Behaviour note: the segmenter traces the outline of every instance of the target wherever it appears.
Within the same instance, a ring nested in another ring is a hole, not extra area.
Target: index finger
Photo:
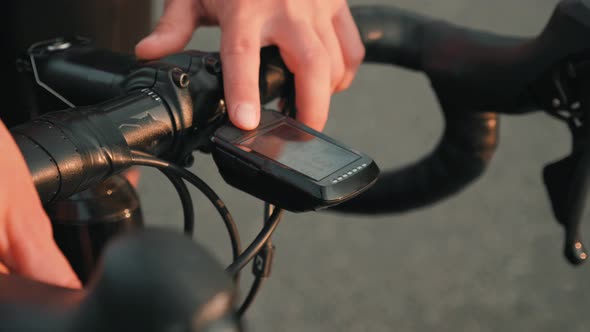
[[[242,20],[236,20],[225,25],[222,32],[221,53],[225,99],[228,107],[229,117],[233,124],[242,129],[249,130],[255,129],[258,125],[260,118],[259,69],[260,65],[261,30],[255,23]]]

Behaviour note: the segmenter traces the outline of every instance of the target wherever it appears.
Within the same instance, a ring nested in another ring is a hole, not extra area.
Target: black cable
[[[254,280],[252,283],[249,291],[246,297],[237,311],[238,317],[242,317],[254,300],[260,289],[264,279],[268,277],[265,272],[261,271],[254,266],[253,267]],[[274,249],[271,239],[270,238],[265,242],[266,250],[263,254],[264,264],[271,264],[272,256],[272,252]],[[266,201],[264,205],[263,222],[265,225],[269,222],[271,213],[272,206]]]
[[[231,243],[233,260],[236,261],[240,256],[241,249],[239,233],[232,216],[222,200],[219,197],[207,184],[196,175],[185,169],[178,166],[152,156],[149,156],[144,153],[136,151],[132,151],[133,163],[135,165],[154,167],[159,169],[168,171],[173,174],[186,180],[192,184],[204,194],[214,206],[223,220],[229,235]],[[236,272],[235,279],[237,282],[238,276]]]
[[[179,196],[182,206],[183,210],[184,222],[183,228],[186,235],[192,236],[194,232],[194,209],[191,195],[186,185],[181,178],[168,170],[160,169],[160,170],[170,181],[173,185]],[[140,155],[146,157],[152,157],[151,155],[141,151],[134,151],[135,155]]]
[[[257,236],[244,252],[226,268],[226,272],[232,275],[236,274],[255,257],[258,252],[263,249],[263,247],[276,229],[281,219],[283,212],[280,208],[275,208],[273,212],[263,228]]]
[[[271,236],[280,222],[283,212],[280,208],[275,208],[270,217],[266,220],[265,225],[254,240],[242,254],[239,254],[240,250],[240,244],[239,233],[231,215],[223,202],[209,186],[196,175],[180,167],[157,158],[143,153],[134,151],[132,154],[134,164],[153,167],[169,172],[188,181],[200,190],[213,204],[220,214],[223,219],[229,234],[232,245],[233,261],[226,269],[226,273],[232,274],[237,285],[241,269],[251,261],[269,242]],[[263,278],[257,276],[253,283],[247,296],[239,310],[239,315],[243,314],[252,302],[261,286]]]
[[[260,289],[264,279],[260,276],[256,276],[255,279],[252,284],[248,294],[247,296],[240,307],[237,312],[238,317],[242,317],[245,312],[254,300],[259,290]]]
[[[192,199],[189,191],[186,185],[181,178],[166,170],[160,170],[170,181],[174,186],[179,196],[182,205],[184,218],[184,233],[192,238],[194,231],[194,209]]]

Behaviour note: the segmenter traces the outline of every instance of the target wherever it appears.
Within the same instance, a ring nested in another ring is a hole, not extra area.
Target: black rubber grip
[[[176,232],[152,229],[132,232],[114,239],[105,249],[100,265],[87,288],[79,291],[52,286],[12,275],[0,275],[0,318],[3,330],[16,331],[90,331],[239,331],[239,323],[233,314],[236,295],[232,281],[212,256],[190,239]]]
[[[95,131],[110,127],[97,123],[87,116],[92,113],[80,110],[55,112],[41,119],[10,129],[28,165],[42,202],[46,204],[60,197],[67,197],[105,179],[118,169],[122,170],[122,165],[117,165],[117,160],[121,159],[119,148],[127,146],[121,134],[115,130],[109,130],[107,134]]]
[[[99,183],[108,177],[131,166],[131,149],[146,151],[159,155],[171,147],[175,136],[174,120],[166,106],[151,90],[133,92],[127,95],[96,106],[70,109],[48,113],[33,121],[11,128],[10,130],[25,159],[42,202],[46,204],[60,198],[67,197]]]

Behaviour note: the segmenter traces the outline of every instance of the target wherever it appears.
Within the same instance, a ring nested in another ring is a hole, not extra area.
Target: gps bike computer
[[[259,128],[251,131],[243,131],[228,123],[219,128],[212,137],[214,159],[224,180],[230,185],[281,208],[294,212],[317,210],[338,204],[359,194],[371,186],[376,180],[379,174],[379,168],[371,158],[362,153],[351,149],[331,138],[306,126],[276,111],[262,110]]]

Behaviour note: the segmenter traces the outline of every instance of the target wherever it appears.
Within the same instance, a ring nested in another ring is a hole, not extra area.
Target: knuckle
[[[333,60],[332,73],[333,80],[337,81],[341,81],[346,73],[346,69],[345,65],[342,61]]]
[[[336,87],[335,91],[336,93],[341,92],[348,89],[351,85],[352,83],[352,79],[348,78],[346,78]]]
[[[363,61],[365,57],[365,48],[362,44],[357,47],[356,47],[351,51],[350,58],[350,65],[351,65],[355,67],[359,66]]]
[[[344,78],[345,74],[345,68],[343,64],[341,63],[335,63],[337,64],[333,64],[332,68],[331,79],[331,84],[332,90],[335,90],[340,85]]]
[[[297,61],[299,65],[306,66],[325,65],[326,61],[326,53],[323,49],[319,44],[316,43],[306,48],[302,49],[298,57]]]
[[[242,55],[252,53],[255,49],[255,42],[253,39],[246,36],[240,36],[233,38],[226,38],[222,44],[221,48],[221,52],[226,55]]]

